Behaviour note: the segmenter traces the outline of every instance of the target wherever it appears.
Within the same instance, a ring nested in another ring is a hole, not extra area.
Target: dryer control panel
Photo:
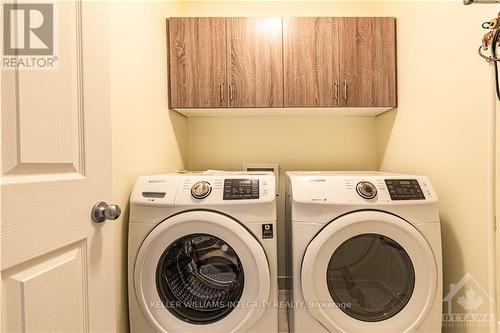
[[[312,204],[364,205],[403,205],[415,203],[424,204],[431,204],[437,202],[438,198],[428,178],[424,176],[400,174],[394,174],[374,172],[370,173],[353,172],[349,173],[341,172],[286,172],[289,180],[288,188],[292,190],[292,198],[294,202]]]

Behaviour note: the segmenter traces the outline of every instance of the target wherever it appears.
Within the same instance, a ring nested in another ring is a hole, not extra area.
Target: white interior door
[[[53,70],[2,70],[1,209],[1,332],[115,332],[114,275],[112,222],[97,224],[92,222],[90,215],[92,206],[98,201],[111,199],[111,174],[107,7],[102,2],[57,2],[54,7],[56,48],[58,67]]]

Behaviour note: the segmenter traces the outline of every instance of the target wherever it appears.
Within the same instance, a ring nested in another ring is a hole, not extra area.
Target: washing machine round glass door
[[[172,216],[161,223],[150,232],[141,246],[134,266],[134,282],[137,299],[144,313],[155,327],[162,332],[204,332],[243,331],[256,322],[262,314],[269,297],[271,283],[269,265],[263,248],[256,238],[237,221],[225,215],[211,211],[198,210],[185,212]]]
[[[424,237],[408,222],[391,214],[378,211],[360,211],[345,215],[331,222],[319,232],[307,247],[303,260],[301,274],[301,285],[307,308],[315,318],[332,331],[361,332],[402,332],[419,326],[426,317],[433,304],[437,287],[437,270],[435,260],[430,247]]]

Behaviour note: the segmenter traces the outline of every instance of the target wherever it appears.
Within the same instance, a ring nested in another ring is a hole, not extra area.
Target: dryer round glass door
[[[237,221],[225,215],[216,212],[199,210],[183,212],[168,218],[153,229],[141,245],[134,267],[134,285],[138,302],[153,326],[161,332],[203,332],[244,331],[253,325],[262,315],[269,298],[271,284],[269,265],[265,252],[258,240],[243,226]]]
[[[362,321],[371,322],[385,320],[395,315],[405,307],[412,295],[415,283],[415,273],[410,257],[401,245],[389,237],[379,234],[360,234],[345,241],[335,250],[328,263],[327,276],[327,285],[331,296],[335,304],[349,316]]]
[[[330,331],[363,332],[383,331],[388,332],[403,332],[419,327],[431,309],[435,298],[437,286],[437,272],[436,263],[430,247],[425,239],[416,228],[406,221],[391,214],[378,211],[360,211],[344,215],[331,222],[317,234],[306,249],[302,264],[301,275],[301,287],[308,311]]]

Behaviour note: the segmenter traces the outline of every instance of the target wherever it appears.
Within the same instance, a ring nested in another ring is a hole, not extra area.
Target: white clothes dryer
[[[437,196],[428,178],[421,176],[377,173],[305,172],[287,172],[287,206],[288,246],[291,257],[288,268],[292,281],[290,296],[289,324],[292,332],[441,332],[442,308],[442,261],[441,238]]]
[[[277,259],[275,181],[273,173],[259,173],[209,172],[211,173],[171,174],[139,177],[134,186],[130,201],[128,268],[130,326],[132,332],[204,332],[278,332],[277,303]]]

